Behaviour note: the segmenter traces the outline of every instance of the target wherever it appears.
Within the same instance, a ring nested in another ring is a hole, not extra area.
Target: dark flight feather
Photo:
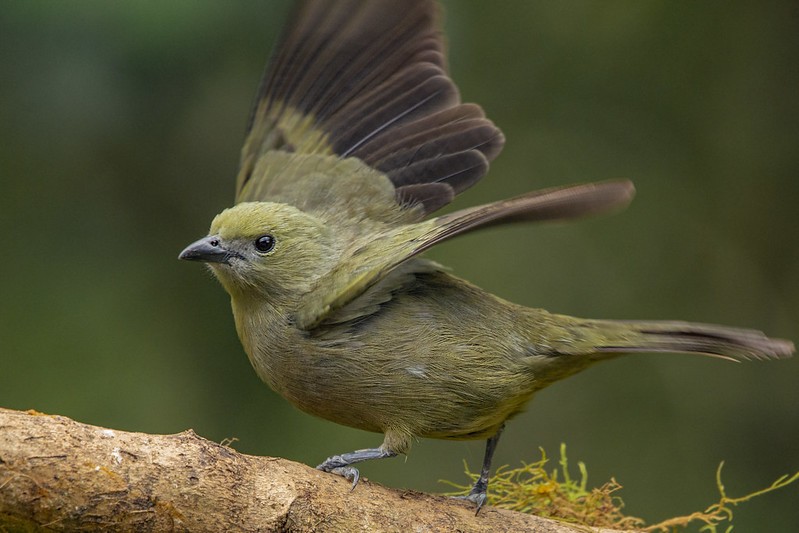
[[[388,276],[400,265],[435,245],[463,233],[507,223],[535,221],[555,221],[593,215],[624,207],[630,202],[634,194],[633,184],[626,180],[615,180],[548,189],[529,193],[513,198],[461,210],[407,227],[400,227],[349,250],[339,261],[338,267],[316,281],[315,288],[303,295],[303,302],[295,316],[296,325],[303,329],[310,330]],[[428,192],[427,187],[441,184],[424,184],[408,187],[419,187],[418,192],[421,197]],[[436,201],[435,191],[431,191],[432,201]],[[330,291],[329,287],[337,287],[338,291]]]
[[[323,0],[303,0],[295,7],[291,20],[274,51],[259,88],[248,125],[248,139],[243,149],[237,195],[250,178],[258,157],[269,150],[309,153],[332,153],[340,157],[356,157],[387,176],[395,186],[398,203],[421,208],[421,217],[443,206],[486,174],[489,162],[500,152],[505,138],[476,104],[461,104],[458,90],[447,74],[438,6],[430,0],[354,0],[334,3]],[[296,135],[318,135],[325,134],[324,140],[306,145],[288,141]],[[304,116],[311,121],[310,126],[301,120]],[[275,176],[259,176],[266,181]]]

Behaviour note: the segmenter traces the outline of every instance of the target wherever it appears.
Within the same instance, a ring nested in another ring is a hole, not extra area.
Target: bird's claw
[[[350,490],[354,490],[359,481],[360,477],[359,471],[356,467],[348,466],[334,468],[329,472],[340,475],[353,483]]]
[[[476,505],[476,510],[475,515],[479,514],[480,511],[487,499],[486,492],[470,492],[470,494],[462,496],[456,496],[453,498],[457,499],[469,501]]]
[[[331,456],[315,468],[327,472],[339,475],[352,482],[351,490],[353,490],[359,482],[360,476],[358,469],[346,463],[341,456]]]

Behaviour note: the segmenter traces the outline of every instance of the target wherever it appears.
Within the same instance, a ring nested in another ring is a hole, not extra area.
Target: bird
[[[597,363],[630,353],[698,353],[735,361],[786,358],[794,353],[793,343],[752,330],[680,321],[595,320],[572,317],[508,302],[456,276],[423,254],[430,247],[463,233],[510,223],[569,220],[619,210],[633,199],[634,185],[623,179],[554,187],[441,215],[433,214],[482,178],[504,145],[504,136],[475,103],[463,103],[447,69],[440,6],[433,0],[301,0],[295,4],[263,75],[248,120],[235,187],[235,204],[214,217],[208,235],[185,247],[178,258],[206,263],[230,296],[237,334],[258,377],[301,411],[347,426],[383,434],[381,446],[328,456],[317,468],[359,483],[358,462],[406,454],[416,438],[487,441],[481,473],[466,497],[479,510],[485,504],[492,459],[505,423],[521,411],[537,391]]]

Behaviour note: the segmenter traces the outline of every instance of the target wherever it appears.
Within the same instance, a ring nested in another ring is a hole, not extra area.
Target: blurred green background
[[[378,445],[381,437],[341,427],[301,414],[259,382],[239,346],[225,293],[204,269],[175,259],[184,245],[205,234],[212,216],[232,202],[234,176],[248,110],[263,66],[287,8],[286,2],[106,2],[4,1],[0,23],[0,140],[2,241],[0,316],[0,406],[63,414],[83,422],[134,431],[169,433],[191,428],[214,442],[233,436],[240,452],[285,457],[315,465],[330,454]],[[465,100],[479,102],[507,135],[507,146],[484,181],[459,199],[455,208],[514,195],[534,188],[617,177],[633,178],[639,193],[629,209],[617,215],[566,225],[502,227],[459,239],[429,253],[464,277],[512,301],[574,315],[601,318],[685,319],[759,328],[774,336],[799,340],[799,68],[799,10],[794,2],[471,2],[446,2],[451,70]],[[587,462],[591,483],[600,484],[613,476],[622,483],[628,513],[653,520],[702,509],[716,500],[714,471],[725,460],[724,481],[732,496],[763,487],[782,474],[799,471],[799,360],[739,364],[683,355],[632,356],[600,365],[542,392],[505,433],[494,464],[537,460],[541,445],[554,457],[560,442],[567,442],[570,460]],[[391,486],[443,492],[440,478],[463,482],[462,458],[478,469],[484,444],[424,441],[406,458],[363,465],[363,475]],[[736,531],[799,531],[799,485],[736,509]]]

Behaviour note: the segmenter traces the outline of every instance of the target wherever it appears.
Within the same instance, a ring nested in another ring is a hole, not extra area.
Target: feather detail
[[[430,0],[347,0],[332,2],[325,0],[303,0],[296,6],[287,29],[276,47],[260,85],[247,128],[248,135],[242,152],[237,187],[238,202],[244,189],[268,191],[270,186],[246,187],[251,180],[282,180],[284,176],[254,172],[260,158],[269,151],[356,157],[388,177],[396,189],[395,202],[416,209],[419,218],[443,206],[486,174],[489,162],[500,152],[505,138],[476,104],[461,104],[457,88],[447,74],[438,6]],[[446,184],[451,190],[440,187],[408,187],[409,185]],[[294,175],[290,168],[281,171]]]
[[[457,235],[503,223],[531,221],[559,220],[597,214],[625,206],[632,198],[634,191],[633,184],[625,179],[563,187],[530,193],[511,199],[462,210],[418,223],[398,226],[369,236],[367,241],[355,243],[340,259],[336,269],[319,278],[312,289],[304,295],[294,319],[297,326],[306,330],[313,329],[329,316],[344,307],[387,276],[398,266],[435,245]],[[330,287],[336,287],[337,291],[330,291]]]

